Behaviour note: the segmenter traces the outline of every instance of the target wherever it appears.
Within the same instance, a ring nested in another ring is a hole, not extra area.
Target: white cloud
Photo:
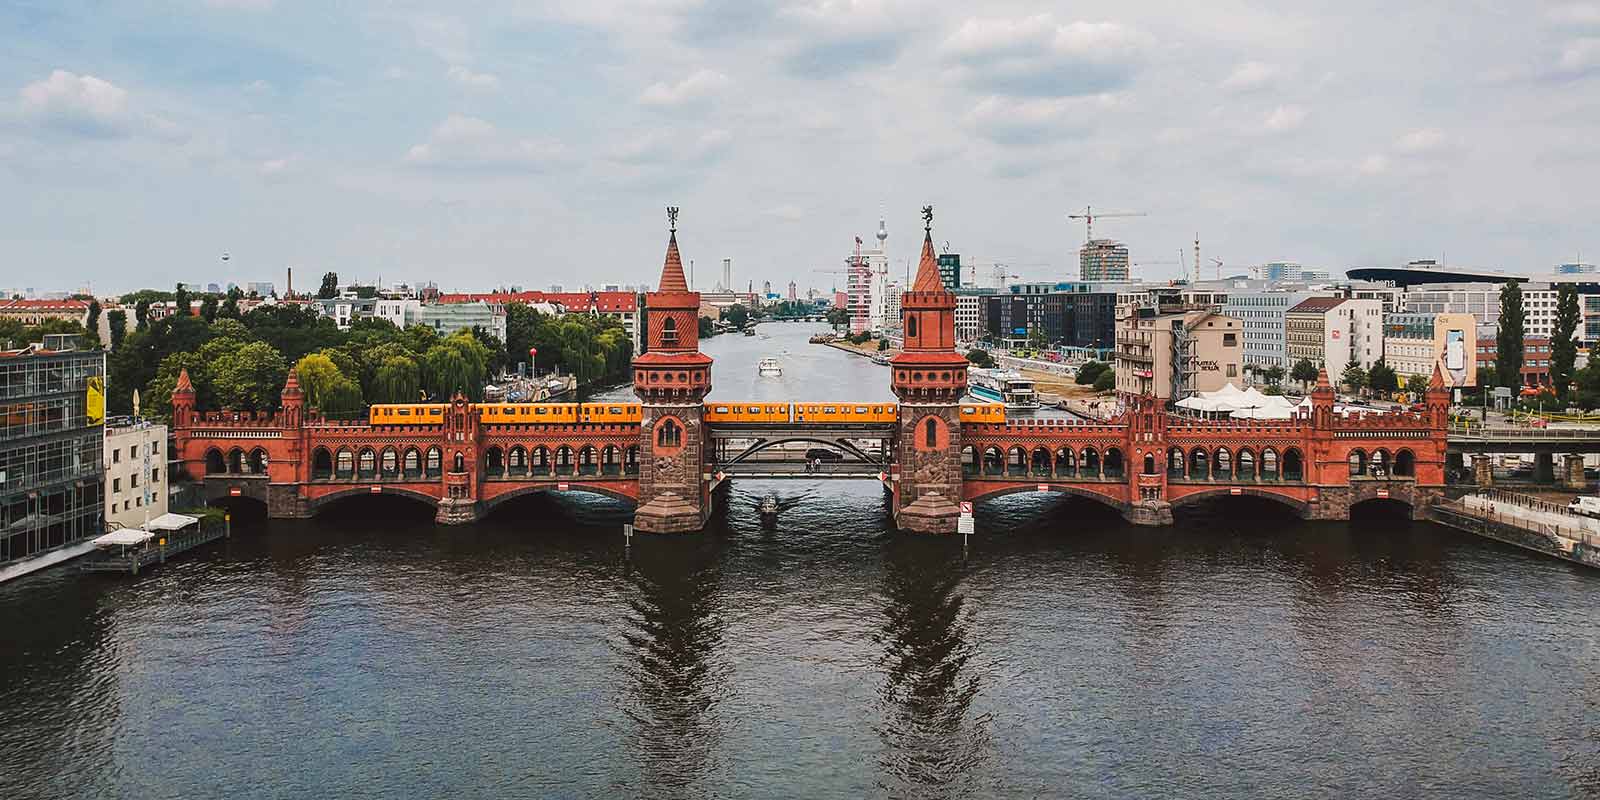
[[[1152,43],[1152,37],[1134,28],[1116,22],[1086,22],[1058,23],[1050,13],[1019,18],[967,19],[939,48],[954,79],[974,88],[997,93],[1058,97],[1101,93],[1126,84],[1140,68]]]
[[[1308,110],[1296,105],[1284,105],[1278,107],[1268,114],[1264,122],[1264,126],[1269,132],[1282,133],[1292,131],[1300,127],[1309,115]]]
[[[292,168],[296,160],[292,156],[274,159],[264,160],[258,166],[258,172],[261,176],[269,178],[281,176]]]
[[[463,65],[453,65],[446,70],[448,76],[459,83],[470,88],[487,90],[499,88],[499,80],[496,75],[489,73],[482,73],[474,72]]]
[[[624,143],[613,151],[612,159],[620,163],[638,166],[675,163],[709,162],[723,155],[731,146],[733,139],[731,132],[721,129],[712,129],[686,141],[682,138],[657,131],[650,132]]]
[[[258,79],[246,85],[246,90],[251,93],[258,94],[262,94],[271,93],[274,88],[271,83],[263,79]]]
[[[1600,26],[1600,5],[1589,3],[1572,3],[1553,7],[1547,10],[1546,17],[1553,22],[1564,25],[1580,27]]]
[[[1238,65],[1230,75],[1220,85],[1222,89],[1235,92],[1247,92],[1267,88],[1277,81],[1279,70],[1275,65],[1257,61],[1250,61]]]
[[[655,107],[677,107],[701,102],[725,89],[732,82],[725,74],[709,69],[700,69],[676,83],[659,82],[648,87],[640,97],[640,104]]]
[[[1585,72],[1600,67],[1600,38],[1589,37],[1574,40],[1568,43],[1562,48],[1558,65],[1561,71],[1569,73],[1576,73]]]
[[[19,93],[19,111],[24,120],[53,130],[91,138],[117,138],[135,135],[146,135],[163,139],[178,139],[184,134],[178,125],[162,117],[133,108],[128,91],[99,77],[57,69],[49,77],[24,86]]]
[[[990,96],[979,102],[967,116],[968,125],[983,137],[995,142],[1011,145],[1043,144],[1068,135],[1080,135],[1102,120],[1103,113],[1121,105],[1123,99],[1111,93],[1086,97],[1044,98],[1017,99],[1001,96]]]
[[[518,138],[506,135],[486,120],[462,115],[450,115],[436,127],[427,141],[410,147],[405,157],[406,163],[432,168],[474,170],[544,170],[558,165],[567,159],[566,147],[554,139]]]
[[[1390,162],[1387,156],[1374,154],[1367,157],[1359,164],[1358,170],[1362,175],[1374,176],[1384,174],[1389,170]]]
[[[766,216],[781,220],[790,222],[802,220],[806,217],[806,211],[801,207],[791,203],[786,203],[769,209],[764,212]]]
[[[1395,149],[1399,152],[1405,154],[1420,154],[1435,150],[1441,147],[1445,142],[1444,135],[1437,129],[1430,128],[1411,131],[1398,138],[1395,144]]]

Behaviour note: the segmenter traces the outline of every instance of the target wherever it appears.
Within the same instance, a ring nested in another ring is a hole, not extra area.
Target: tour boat
[[[767,357],[760,360],[758,364],[758,373],[762,376],[771,376],[773,377],[782,375],[782,369],[777,359],[772,357]]]
[[[1032,381],[1024,378],[1017,372],[1009,370],[973,368],[969,370],[969,391],[973,396],[986,401],[1003,403],[1008,410],[1034,410],[1039,408],[1040,404]]]

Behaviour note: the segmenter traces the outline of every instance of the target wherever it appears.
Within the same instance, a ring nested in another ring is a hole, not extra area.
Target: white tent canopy
[[[174,513],[167,513],[151,519],[142,526],[146,531],[173,531],[178,530],[200,522],[197,517]]]
[[[1187,410],[1211,414],[1226,414],[1233,418],[1246,419],[1288,419],[1294,415],[1296,406],[1283,397],[1265,395],[1253,387],[1242,391],[1230,383],[1218,391],[1206,393],[1198,393],[1177,403],[1177,407]]]
[[[153,538],[153,534],[142,530],[131,528],[124,528],[103,535],[93,540],[93,544],[99,547],[114,546],[128,546],[141,544]]]

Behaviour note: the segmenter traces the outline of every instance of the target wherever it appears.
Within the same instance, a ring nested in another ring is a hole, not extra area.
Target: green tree
[[[1553,387],[1559,397],[1566,397],[1573,377],[1577,349],[1575,339],[1581,319],[1576,288],[1573,284],[1561,284],[1558,289],[1556,316],[1550,347],[1550,374]]]
[[[1430,379],[1420,375],[1410,375],[1406,381],[1406,391],[1411,394],[1420,396],[1427,391],[1428,385]]]
[[[881,352],[888,350],[890,345],[888,339],[880,339],[878,345],[878,350]]]
[[[135,308],[136,330],[141,331],[145,331],[149,325],[149,315],[150,301],[146,299],[140,299],[136,301]]]
[[[277,406],[286,377],[287,363],[279,352],[264,342],[239,342],[234,339],[218,339],[202,348],[202,354],[219,343],[228,342],[228,346],[211,364],[211,374],[216,400],[224,408],[247,410],[270,410]]]
[[[189,316],[191,313],[191,296],[186,286],[182,283],[178,283],[174,295],[175,314],[181,316]]]
[[[850,322],[850,315],[848,309],[840,307],[833,307],[828,310],[825,315],[826,321],[837,330],[841,330],[849,326]]]
[[[200,315],[205,322],[209,323],[213,322],[217,319],[219,308],[219,302],[215,295],[207,295],[201,300],[200,309]]]
[[[485,347],[488,353],[488,371],[490,375],[500,374],[504,371],[507,361],[507,349],[503,342],[491,332],[479,326],[473,326],[471,333],[476,340]]]
[[[1368,384],[1368,373],[1360,367],[1359,362],[1350,362],[1343,371],[1340,378],[1341,383],[1349,387],[1350,391],[1358,392]]]
[[[354,286],[352,288],[359,299],[369,299],[377,297],[378,293],[378,287],[374,286]]]
[[[736,329],[743,329],[747,324],[749,317],[748,311],[743,304],[735,304],[725,308],[722,312],[723,320]]]
[[[1264,370],[1258,369],[1258,374],[1262,376],[1265,382],[1270,386],[1278,386],[1282,381],[1285,376],[1285,369],[1280,365],[1274,365]]]
[[[421,380],[419,367],[416,361],[408,356],[390,355],[380,364],[375,372],[368,395],[368,401],[374,403],[409,403],[418,401],[421,391]]]
[[[333,360],[323,353],[313,353],[303,357],[296,363],[294,368],[308,407],[315,408],[326,413],[332,413],[327,407],[327,402],[333,389],[342,382],[350,382],[349,378],[343,374]]]
[[[714,321],[708,316],[700,316],[698,324],[699,339],[707,339],[715,334]]]
[[[98,301],[90,299],[85,326],[86,335],[85,339],[87,344],[92,347],[98,347],[101,343],[99,332],[99,323],[102,312],[102,308]]]
[[[141,416],[166,422],[171,422],[171,397],[175,389],[180,372],[187,370],[196,393],[194,406],[199,410],[215,410],[217,406],[211,380],[210,367],[198,352],[176,352],[163,359],[154,371],[154,375],[141,391]],[[117,383],[111,380],[109,387],[111,393],[108,400],[115,396],[119,409],[125,413],[131,412],[131,395],[136,386]]]
[[[1290,379],[1300,381],[1303,391],[1319,378],[1319,368],[1308,359],[1303,358],[1294,364],[1290,374]]]
[[[1585,367],[1576,371],[1573,381],[1572,388],[1573,401],[1580,407],[1586,409],[1592,409],[1600,407],[1600,359],[1592,358]]]
[[[1524,355],[1525,315],[1522,292],[1516,280],[1511,278],[1502,288],[1500,294],[1500,309],[1496,341],[1496,372],[1500,385],[1512,388],[1520,387]]]
[[[971,348],[966,355],[968,361],[980,368],[992,368],[994,363],[992,358],[988,352],[980,348]]]
[[[121,296],[119,300],[122,305],[136,305],[140,300],[147,302],[173,301],[175,293],[152,289],[141,289]]]
[[[1389,367],[1380,359],[1372,367],[1367,376],[1368,385],[1376,392],[1388,394],[1398,390],[1398,377],[1394,370]]]
[[[474,402],[481,399],[483,386],[487,379],[489,354],[486,348],[469,333],[461,332],[447,338],[424,353],[420,363],[423,386],[436,401],[446,401],[459,391]],[[582,332],[582,325],[576,326]]]
[[[329,347],[339,346],[346,337],[338,329],[333,320],[320,315],[310,308],[292,304],[260,305],[244,315],[243,322],[256,338],[273,346],[288,360],[295,361],[307,354]]]
[[[28,328],[18,319],[0,319],[0,349],[9,349],[24,346]]]
[[[236,285],[228,289],[225,299],[216,313],[217,318],[240,320],[242,316],[238,306],[238,301],[243,298],[243,294]]]
[[[321,285],[316,296],[320,299],[331,299],[339,296],[338,281],[337,273],[329,271],[322,278]]]
[[[1114,370],[1107,368],[1100,371],[1094,381],[1093,388],[1098,392],[1103,392],[1115,389],[1116,383],[1116,378]]]
[[[127,333],[126,323],[127,319],[126,311],[119,308],[107,312],[110,344],[112,350],[119,349],[125,340]]]
[[[1094,385],[1102,373],[1108,372],[1108,364],[1090,360],[1077,368],[1075,380],[1078,385]]]

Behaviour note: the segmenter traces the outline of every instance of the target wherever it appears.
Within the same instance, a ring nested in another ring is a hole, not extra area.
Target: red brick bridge
[[[1334,413],[1334,393],[1323,375],[1311,394],[1310,412],[1289,420],[1201,420],[1169,413],[1150,397],[1125,397],[1121,414],[1105,422],[1022,418],[994,424],[961,420],[967,361],[954,348],[954,297],[940,284],[929,232],[925,239],[916,282],[903,296],[904,349],[891,360],[891,385],[898,398],[893,422],[872,428],[885,462],[867,473],[891,491],[898,526],[921,532],[954,532],[961,502],[1021,492],[1061,492],[1107,504],[1138,525],[1171,525],[1173,508],[1214,496],[1253,496],[1279,502],[1306,519],[1346,519],[1355,504],[1376,500],[1404,502],[1419,519],[1445,486],[1448,397],[1436,373],[1422,411],[1344,416]],[[659,289],[645,296],[646,350],[634,359],[634,383],[643,421],[617,424],[506,424],[486,422],[459,396],[446,406],[440,425],[383,425],[327,420],[308,407],[292,371],[276,413],[199,412],[186,373],[172,396],[178,454],[190,476],[203,482],[209,500],[243,496],[261,501],[273,517],[307,517],[342,497],[390,493],[429,503],[441,524],[470,523],[506,500],[536,492],[582,490],[635,504],[635,525],[644,532],[698,531],[709,516],[719,475],[714,424],[704,419],[712,361],[697,349],[699,294],[687,289],[673,226]],[[836,437],[838,424],[815,423]]]

